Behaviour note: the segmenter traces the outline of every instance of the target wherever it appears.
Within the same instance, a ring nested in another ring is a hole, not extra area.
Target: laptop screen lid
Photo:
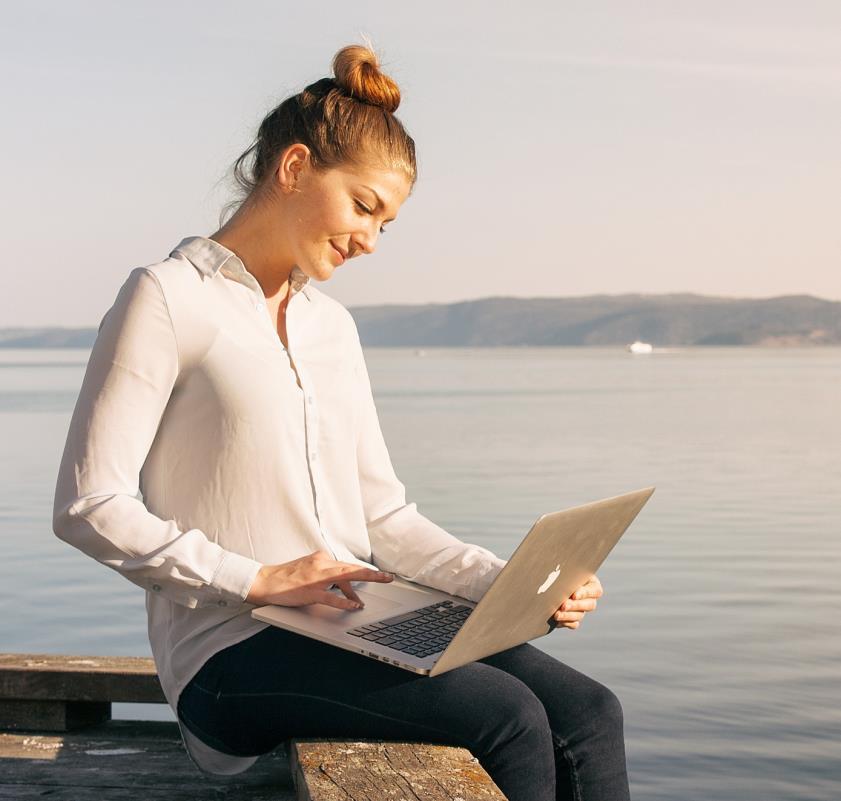
[[[547,634],[556,628],[553,616],[558,607],[593,575],[653,493],[654,486],[637,491],[540,516],[432,669],[429,675],[436,675]]]

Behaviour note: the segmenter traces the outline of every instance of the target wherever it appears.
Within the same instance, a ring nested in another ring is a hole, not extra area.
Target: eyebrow
[[[373,194],[376,199],[377,203],[377,207],[381,208],[385,208],[385,205],[381,198],[376,191],[372,188],[366,185],[362,185],[362,189],[363,188],[369,191]],[[390,223],[396,221],[397,217],[393,217],[384,221]]]

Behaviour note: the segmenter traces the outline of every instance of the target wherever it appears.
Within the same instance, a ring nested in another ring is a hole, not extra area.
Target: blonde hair
[[[299,93],[284,100],[263,119],[254,142],[234,163],[234,178],[246,197],[261,185],[274,171],[278,156],[292,143],[302,143],[310,149],[312,167],[323,170],[347,164],[371,164],[403,172],[413,187],[417,177],[415,143],[395,114],[401,99],[399,87],[389,76],[381,72],[378,58],[369,46],[349,45],[339,50],[333,60],[334,77],[325,77],[309,85]]]

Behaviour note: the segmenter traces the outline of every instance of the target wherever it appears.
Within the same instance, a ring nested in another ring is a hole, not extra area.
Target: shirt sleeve
[[[380,426],[362,349],[357,340],[357,382],[360,394],[361,414],[357,448],[359,478],[363,504],[374,564],[380,569],[392,572],[414,582],[474,601],[480,599],[506,563],[484,547],[460,541],[417,511],[416,503],[406,503],[405,488],[395,474]]]
[[[102,319],[71,420],[57,479],[52,525],[56,535],[145,589],[188,607],[237,604],[244,601],[261,563],[221,548],[198,529],[180,530],[174,520],[164,520],[151,513],[140,499],[140,474],[179,373],[178,349],[167,305],[157,277],[147,268],[134,268],[120,289],[114,303]]]

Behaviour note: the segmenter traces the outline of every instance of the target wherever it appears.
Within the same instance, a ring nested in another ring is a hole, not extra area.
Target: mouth
[[[341,262],[342,264],[346,261],[347,257],[347,252],[343,250],[336,245],[331,241],[330,243],[334,250],[338,253],[341,258]]]

